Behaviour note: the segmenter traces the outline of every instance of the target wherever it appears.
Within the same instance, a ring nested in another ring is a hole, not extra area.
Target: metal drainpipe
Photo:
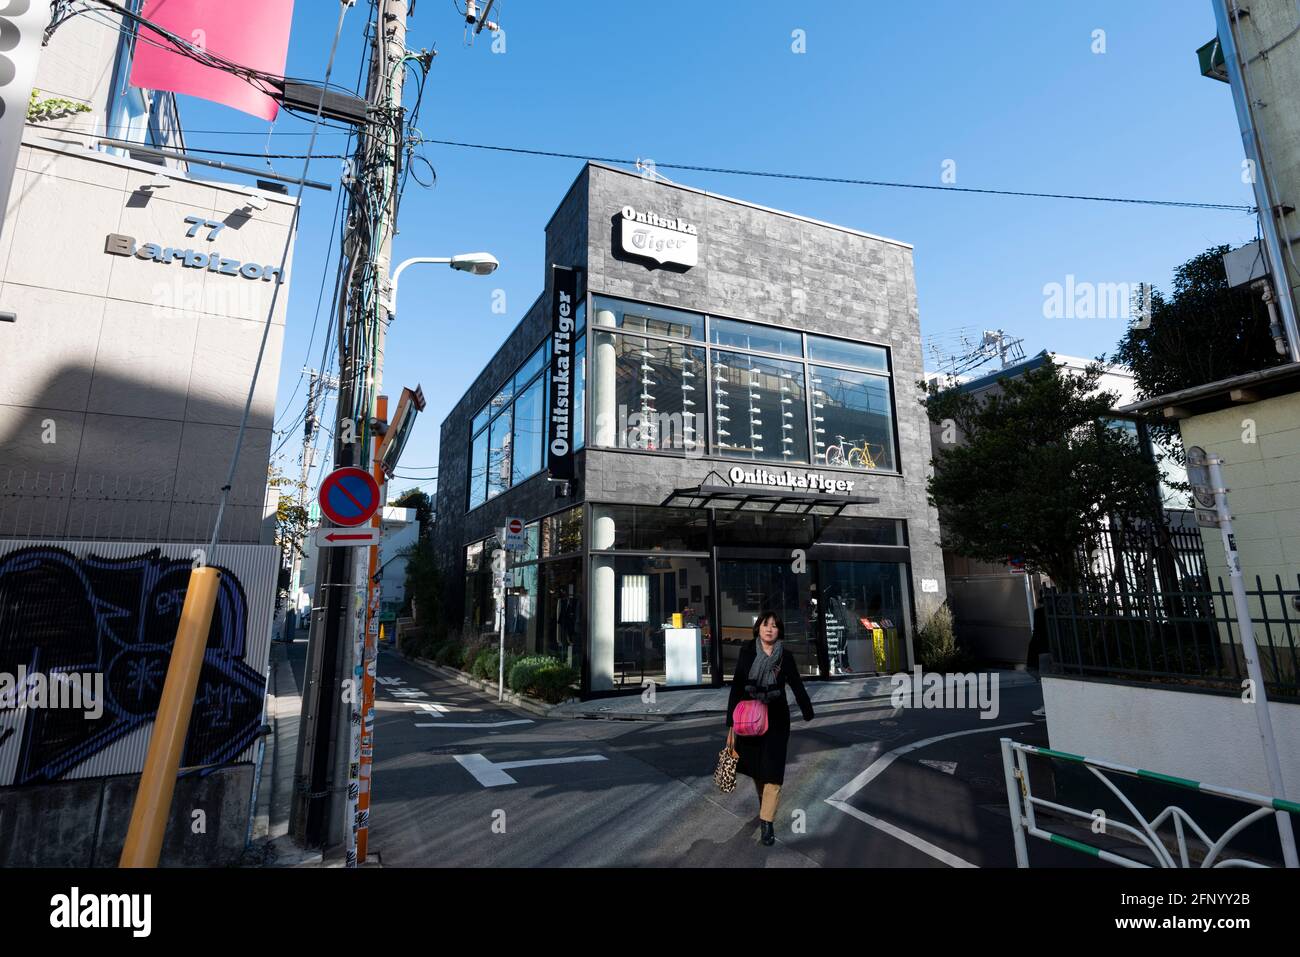
[[[1254,165],[1253,187],[1263,239],[1271,273],[1275,281],[1289,353],[1292,361],[1300,361],[1300,330],[1297,325],[1295,305],[1283,256],[1282,241],[1274,211],[1277,205],[1268,188],[1268,180],[1258,145],[1259,141],[1245,87],[1229,4],[1235,5],[1235,0],[1212,0],[1219,42],[1222,46],[1246,156]]]

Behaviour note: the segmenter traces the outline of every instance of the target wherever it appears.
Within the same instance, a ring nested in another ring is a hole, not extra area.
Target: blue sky
[[[1251,194],[1241,177],[1242,147],[1227,85],[1200,77],[1195,50],[1215,33],[1210,0],[1064,3],[803,3],[745,0],[584,3],[503,0],[504,53],[494,53],[487,32],[465,46],[462,21],[449,3],[421,0],[410,23],[408,47],[437,47],[421,113],[421,131],[430,138],[723,167],[939,184],[945,159],[956,162],[956,185],[1250,205]],[[1120,319],[1044,319],[1043,286],[1056,281],[1152,282],[1167,291],[1173,268],[1210,246],[1254,239],[1254,220],[1246,213],[898,190],[668,171],[679,182],[913,243],[922,335],[995,327],[1024,338],[1027,354],[1045,348],[1086,357],[1112,351],[1126,324]],[[408,183],[394,258],[489,249],[503,264],[494,276],[479,279],[436,267],[417,267],[403,276],[399,317],[390,331],[384,382],[389,395],[421,382],[428,400],[399,472],[434,477],[440,422],[543,287],[543,227],[582,163],[428,145],[438,182],[430,190]],[[329,301],[308,351],[322,275],[332,282],[334,255],[325,256],[336,194],[307,191],[297,249],[280,377],[278,428],[287,429],[281,464],[295,473],[304,395],[298,370],[319,363]],[[218,105],[182,97],[189,146],[294,154],[306,148],[308,123],[282,113],[268,144],[266,124]],[[288,73],[322,77],[337,8],[326,0],[297,0]],[[349,11],[333,80],[350,86],[358,76],[366,2]],[[336,180],[338,161],[315,161],[312,177]],[[316,151],[340,152],[345,138],[328,134]],[[490,311],[496,289],[506,294],[506,316]],[[805,31],[806,53],[792,52],[793,30]],[[296,175],[299,162],[276,160],[274,169]],[[1105,53],[1092,52],[1097,29],[1105,30]],[[390,492],[416,483],[394,480]]]

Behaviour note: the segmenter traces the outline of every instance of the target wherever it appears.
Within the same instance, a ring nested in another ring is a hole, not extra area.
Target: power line
[[[732,175],[839,184],[1033,198],[1056,199],[1157,206],[1222,210],[1255,213],[1255,206],[1206,203],[1062,193],[1055,193],[911,183],[741,169],[661,162],[656,160],[655,169],[671,169]],[[636,159],[609,157],[434,139],[421,139],[422,143],[544,157],[572,159],[636,166],[641,162]]]

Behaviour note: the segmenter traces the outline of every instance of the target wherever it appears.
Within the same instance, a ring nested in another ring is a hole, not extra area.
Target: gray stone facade
[[[853,505],[843,514],[905,520],[908,531],[916,619],[922,622],[945,595],[937,515],[927,502],[925,486],[932,456],[929,426],[915,383],[923,377],[919,322],[910,245],[590,163],[581,172],[546,228],[546,262],[586,268],[586,291],[735,319],[756,321],[882,345],[890,349],[900,475],[843,471],[857,483],[852,494],[878,498],[878,505]],[[466,514],[472,417],[549,332],[550,290],[546,289],[442,424],[436,541],[447,590],[447,616],[452,623],[462,620],[465,545],[491,534],[510,515],[532,519],[580,501],[659,505],[673,489],[698,485],[712,469],[723,475],[739,461],[720,457],[685,458],[646,452],[588,449],[577,456],[578,479],[571,498],[559,500],[544,472]],[[687,220],[699,228],[699,263],[690,269],[627,258],[618,250],[616,220],[625,205]],[[938,591],[922,592],[921,579],[935,580]],[[589,445],[594,434],[589,416],[586,436]],[[800,468],[833,473],[820,465]]]

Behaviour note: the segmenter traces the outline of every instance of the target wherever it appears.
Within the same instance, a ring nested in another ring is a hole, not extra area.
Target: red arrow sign
[[[379,544],[380,539],[380,529],[374,528],[349,530],[345,529],[322,528],[317,530],[316,541],[317,545],[323,547],[370,546]]]

